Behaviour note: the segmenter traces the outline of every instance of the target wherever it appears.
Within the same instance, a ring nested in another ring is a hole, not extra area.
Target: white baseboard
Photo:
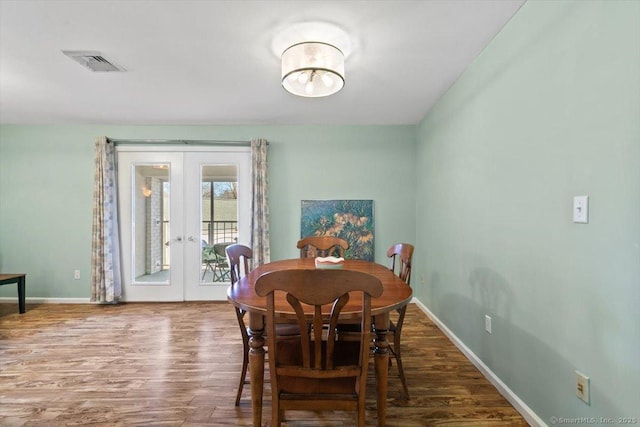
[[[538,427],[549,427],[531,408],[529,408],[502,380],[472,351],[441,321],[423,304],[414,297],[411,302],[416,304],[436,325],[453,343],[491,383],[496,387],[500,394],[506,398],[531,426]]]
[[[81,304],[90,303],[90,298],[46,298],[32,297],[28,297],[24,300],[26,304],[41,304],[48,303]],[[7,303],[12,302],[18,304],[17,297],[0,297],[0,303]]]

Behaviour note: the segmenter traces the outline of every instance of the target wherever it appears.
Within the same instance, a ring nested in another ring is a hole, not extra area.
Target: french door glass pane
[[[169,282],[170,255],[170,166],[167,162],[156,164],[139,164],[134,166],[134,190],[132,194],[133,234],[133,281],[139,283],[152,283],[165,284]]]
[[[224,249],[227,245],[238,242],[238,196],[237,165],[230,164],[216,165],[202,165],[201,172],[201,243],[202,247],[201,262],[202,269],[201,282],[207,283],[222,282],[230,282],[229,270]]]

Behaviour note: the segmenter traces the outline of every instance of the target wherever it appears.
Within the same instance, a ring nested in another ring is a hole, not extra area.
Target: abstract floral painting
[[[302,200],[301,205],[301,237],[326,235],[339,237],[347,241],[350,246],[345,252],[345,258],[374,261],[374,216],[372,200]]]

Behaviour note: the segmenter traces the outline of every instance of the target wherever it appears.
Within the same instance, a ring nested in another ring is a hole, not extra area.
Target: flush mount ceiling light
[[[344,56],[342,51],[331,44],[320,42],[301,42],[288,47],[281,55],[282,67],[282,86],[289,92],[295,95],[305,97],[322,97],[331,95],[341,90],[345,83]]]

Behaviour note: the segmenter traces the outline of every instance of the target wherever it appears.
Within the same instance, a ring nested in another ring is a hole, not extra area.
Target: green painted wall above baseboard
[[[0,270],[27,273],[27,296],[41,298],[83,298],[89,296],[94,154],[94,143],[97,136],[104,135],[119,139],[184,139],[249,140],[255,136],[269,140],[269,170],[272,260],[300,256],[295,245],[300,236],[300,219],[301,199],[374,199],[375,223],[375,257],[378,262],[386,263],[385,253],[388,246],[398,241],[413,241],[415,234],[415,165],[413,161],[416,145],[414,126],[104,126],[94,125],[72,126],[32,126],[0,125]],[[13,296],[12,289],[0,289],[0,297]],[[78,268],[81,272],[81,280],[74,280],[72,272]]]
[[[426,117],[418,128],[417,244],[414,276],[425,280],[415,293],[483,362],[543,419],[582,417],[640,417],[640,154],[640,1],[528,1]],[[581,195],[590,196],[589,224],[572,223],[572,198]],[[585,404],[575,396],[575,369],[591,377],[591,406]],[[492,316],[492,335],[484,332],[484,314]]]

